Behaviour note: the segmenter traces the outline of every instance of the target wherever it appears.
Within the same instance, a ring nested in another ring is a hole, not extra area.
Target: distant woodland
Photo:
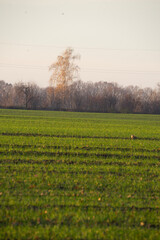
[[[122,87],[115,83],[103,82],[84,82],[80,80],[78,74],[79,68],[75,61],[79,59],[80,55],[73,55],[73,48],[67,48],[62,55],[57,57],[57,61],[50,66],[49,69],[52,73],[51,75],[49,87],[45,88],[41,88],[35,84],[19,82],[13,85],[9,84],[4,81],[0,81],[0,108],[38,109],[47,110],[88,112],[117,113],[137,113],[160,114],[160,84],[158,84],[156,89],[147,88],[143,89],[135,86]]]
[[[100,112],[105,113],[109,112],[122,113],[137,113],[160,114],[160,85],[154,90],[150,88],[141,89],[141,88],[132,86],[124,87],[120,86],[116,83],[100,82],[93,83],[91,82],[85,82],[78,80],[80,81],[75,81],[67,86],[52,86],[45,88],[41,88],[35,84],[29,83],[24,83],[20,82],[15,84],[16,85],[9,84],[3,81],[0,81],[0,108],[6,108],[33,109],[73,111],[92,112]]]

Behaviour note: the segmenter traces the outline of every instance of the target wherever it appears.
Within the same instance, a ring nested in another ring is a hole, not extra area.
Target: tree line
[[[75,61],[81,57],[78,55],[74,55],[72,48],[67,48],[62,55],[57,57],[57,61],[50,66],[49,69],[52,73],[49,87],[41,88],[35,84],[19,82],[13,85],[1,80],[0,83],[0,107],[3,108],[37,109],[46,110],[69,111],[96,112],[109,113],[107,112],[122,113],[137,113],[160,114],[160,84],[158,84],[156,89],[146,88],[143,89],[136,86],[130,86],[126,87],[120,86],[116,83],[104,82],[84,82],[80,80],[78,74],[79,68]]]
[[[132,86],[124,87],[118,85],[117,83],[99,82],[94,83],[90,82],[84,82],[80,80],[74,82],[68,86],[64,88],[56,87],[51,86],[46,88],[41,88],[35,84],[29,83],[24,83],[20,82],[13,85],[0,80],[0,107],[3,108],[35,109],[52,110],[71,111],[94,112],[101,112],[105,113],[109,112],[126,113],[139,113],[160,114],[160,85],[155,89],[147,88],[143,89],[136,86]]]

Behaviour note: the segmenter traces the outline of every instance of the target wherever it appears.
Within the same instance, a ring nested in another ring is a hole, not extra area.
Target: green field
[[[39,111],[5,110],[0,109],[0,239],[99,239],[130,239],[134,240],[149,239],[160,239],[160,116],[156,115],[108,114],[55,112]],[[131,133],[135,135],[138,139],[130,140]]]

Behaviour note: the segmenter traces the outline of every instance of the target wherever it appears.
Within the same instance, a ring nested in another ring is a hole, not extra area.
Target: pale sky
[[[80,79],[83,81],[90,81],[94,82],[98,81],[117,82],[120,86],[137,85],[140,87],[150,87],[155,88],[160,79],[160,0],[0,0],[0,79],[10,83],[14,83],[19,81],[28,82],[34,82],[42,87],[48,86],[51,73],[48,70],[48,66],[55,62],[58,55],[62,54],[67,47],[72,47],[76,53],[81,55],[81,59],[77,62],[80,67]]]

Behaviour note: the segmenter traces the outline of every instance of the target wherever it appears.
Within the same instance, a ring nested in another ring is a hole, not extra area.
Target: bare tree
[[[12,84],[5,83],[5,81],[1,80],[0,83],[0,106],[3,107],[8,107],[12,106],[13,102],[12,103],[13,99],[13,89]]]
[[[26,109],[36,109],[39,101],[38,100],[39,95],[38,97],[39,88],[36,84],[26,83],[20,83],[22,82],[15,84],[15,88],[14,86],[15,92],[15,100],[16,104],[20,107],[24,107]]]

